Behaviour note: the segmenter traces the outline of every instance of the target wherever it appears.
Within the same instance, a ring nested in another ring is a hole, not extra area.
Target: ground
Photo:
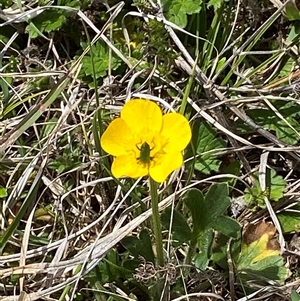
[[[299,289],[299,167],[300,108],[299,103],[299,29],[300,13],[294,1],[183,1],[177,0],[120,2],[91,0],[23,1],[8,0],[0,2],[0,168],[0,300],[260,300],[300,300]],[[142,175],[131,170],[130,176],[116,174],[111,164],[123,154],[124,169],[133,147],[135,153],[134,164],[144,164]],[[125,119],[124,104],[142,98],[148,104],[129,118]],[[114,149],[106,148],[102,138],[112,122],[124,118],[125,125],[108,135]],[[176,121],[166,122],[172,112],[183,116],[188,128],[183,131]],[[155,119],[148,108],[150,101],[162,115]],[[169,167],[158,174],[151,173],[151,165]],[[180,150],[175,146],[186,139]],[[165,161],[165,154],[176,161]]]

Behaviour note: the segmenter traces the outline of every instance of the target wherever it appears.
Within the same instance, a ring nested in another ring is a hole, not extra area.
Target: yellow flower
[[[161,110],[157,104],[148,100],[142,99],[134,99],[125,104],[121,112],[120,118],[113,120],[101,137],[101,145],[104,150],[115,157],[112,166],[112,174],[117,178],[125,176],[136,178],[143,176],[149,175],[157,182],[161,182],[165,181],[169,174],[178,168],[183,164],[183,157],[182,152],[191,140],[191,129],[188,122],[184,116],[178,113],[170,113],[163,115]]]

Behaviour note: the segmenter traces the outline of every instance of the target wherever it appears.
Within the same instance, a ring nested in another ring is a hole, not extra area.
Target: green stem
[[[151,177],[150,179],[150,193],[151,197],[152,215],[154,232],[155,238],[156,248],[157,262],[159,266],[164,266],[163,246],[162,242],[162,238],[161,225],[159,212],[158,201],[158,185]]]
[[[196,67],[197,67],[199,57],[197,56],[194,66],[193,65],[192,71],[189,78],[188,83],[185,90],[182,101],[181,106],[179,112],[179,113],[183,115],[185,114],[185,110],[187,105],[187,100],[190,94],[190,91],[194,81]],[[188,117],[187,115],[186,117]]]

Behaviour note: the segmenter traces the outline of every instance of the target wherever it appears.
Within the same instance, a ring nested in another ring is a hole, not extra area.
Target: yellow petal
[[[160,132],[162,124],[162,114],[161,110],[157,104],[151,101],[143,99],[133,99],[125,104],[121,112],[121,117],[126,123],[133,134],[143,142],[153,138],[153,134]]]
[[[114,156],[119,156],[125,154],[129,150],[134,149],[135,145],[133,141],[132,134],[124,120],[120,118],[116,118],[118,119],[113,120],[103,134],[100,141],[102,147],[104,151]]]
[[[113,162],[111,171],[113,175],[117,178],[123,177],[125,176],[133,178],[137,178],[148,174],[148,169],[146,165],[142,164],[141,164],[136,160],[134,152],[128,152],[130,153],[120,156],[116,157]]]
[[[162,140],[164,140],[164,151],[168,153],[169,152],[181,151],[185,149],[191,139],[191,129],[189,124],[186,118],[182,115],[178,113],[169,113],[163,116],[163,123],[161,132]]]
[[[153,160],[153,162],[150,167],[149,172],[152,179],[159,183],[165,181],[169,174],[170,174],[175,170],[181,166],[183,162],[183,157],[181,152],[173,152],[175,153],[160,154],[156,156]]]

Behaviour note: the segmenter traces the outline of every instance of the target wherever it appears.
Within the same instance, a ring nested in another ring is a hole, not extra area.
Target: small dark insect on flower
[[[144,142],[139,150],[140,150],[140,155],[139,160],[143,163],[150,163],[150,147],[148,143],[146,142]]]

